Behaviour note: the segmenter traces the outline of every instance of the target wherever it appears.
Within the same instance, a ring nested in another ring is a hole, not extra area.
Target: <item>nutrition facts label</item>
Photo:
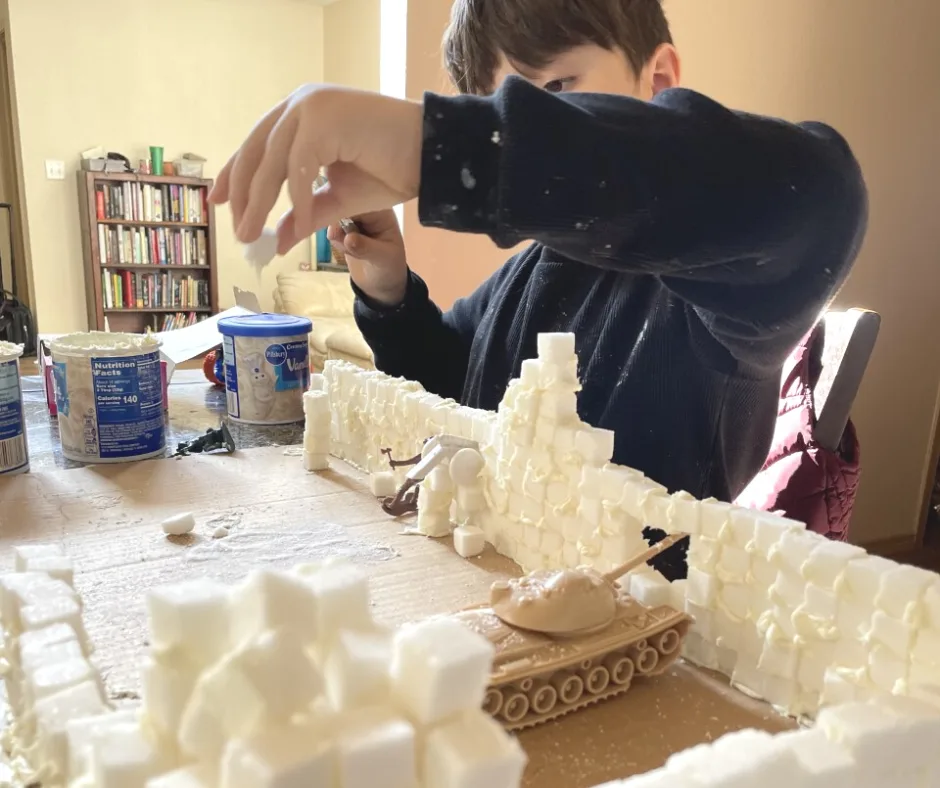
[[[97,357],[91,359],[91,366],[94,402],[97,421],[99,456],[103,459],[118,459],[138,457],[160,451],[165,445],[165,424],[159,351],[130,358]]]
[[[234,418],[240,418],[240,412],[238,386],[238,380],[233,336],[223,336],[223,350],[225,373],[225,379],[228,414]]]
[[[24,434],[20,382],[16,362],[0,363],[0,474],[20,469],[27,464],[27,455],[26,442]]]

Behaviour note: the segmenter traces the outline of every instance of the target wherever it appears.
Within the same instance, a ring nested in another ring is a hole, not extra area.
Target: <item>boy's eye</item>
[[[542,87],[547,91],[553,93],[563,92],[567,89],[570,89],[577,78],[575,77],[567,77],[549,81]]]

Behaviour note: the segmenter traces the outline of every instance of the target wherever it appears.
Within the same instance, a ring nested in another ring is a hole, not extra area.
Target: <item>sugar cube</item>
[[[304,470],[310,472],[325,470],[329,469],[329,454],[325,452],[314,453],[303,451],[302,462]]]
[[[380,785],[384,788],[412,788],[416,784],[417,774],[415,758],[415,731],[411,724],[403,719],[392,716],[382,707],[357,710],[346,716],[339,723],[341,732],[336,745],[336,755],[338,782],[344,788],[373,788]]]
[[[234,736],[250,735],[266,722],[285,722],[311,702],[321,687],[320,675],[305,651],[303,640],[287,630],[269,630],[259,635],[201,675],[192,701],[205,702],[211,715],[221,722],[223,730]]]
[[[36,701],[87,681],[98,682],[100,678],[98,672],[84,656],[77,655],[60,662],[42,665],[38,667],[26,678],[26,700],[31,706]]]
[[[36,721],[37,741],[37,753],[44,763],[48,763],[54,774],[65,775],[69,767],[70,757],[68,748],[67,727],[71,720],[100,715],[106,710],[98,682],[88,681],[37,701],[34,708]]]
[[[144,712],[152,728],[160,734],[175,740],[182,716],[191,695],[200,670],[179,653],[162,655],[158,659],[147,658],[143,661],[141,669],[142,696]]]
[[[249,739],[232,740],[225,749],[221,764],[219,788],[309,788],[334,785],[335,764],[333,742],[318,725],[292,725],[268,730]]]
[[[895,564],[892,568],[883,573],[874,603],[893,618],[900,619],[910,617],[909,609],[918,604],[930,585],[936,580],[937,574],[914,566]]]
[[[259,238],[244,246],[244,258],[251,264],[259,268],[262,268],[270,264],[277,254],[277,236],[276,231],[269,228],[264,228]]]
[[[145,788],[215,788],[218,783],[212,771],[204,766],[189,766],[183,768],[170,771],[150,779],[145,783]]]
[[[571,333],[539,333],[537,337],[537,348],[538,360],[554,364],[567,364],[575,354],[575,335]]]
[[[803,567],[803,575],[809,581],[821,587],[833,588],[849,562],[866,554],[863,548],[843,542],[827,539],[821,539],[816,545],[808,557]]]
[[[411,717],[421,724],[433,724],[461,710],[479,708],[482,704],[495,651],[491,643],[459,622],[448,618],[433,618],[421,622],[404,626],[395,632],[391,670],[393,691]]]
[[[586,427],[575,433],[575,451],[584,458],[584,462],[597,466],[602,466],[610,461],[613,455],[614,449],[615,433],[610,430],[591,427]]]
[[[66,781],[70,782],[86,775],[89,769],[89,759],[91,743],[114,728],[137,723],[138,713],[137,709],[123,709],[93,716],[73,719],[67,723],[66,730],[69,758],[69,763]]]
[[[313,590],[316,600],[317,622],[316,626],[317,638],[324,643],[329,643],[339,629],[372,629],[371,603],[367,577],[361,569],[353,564],[345,562],[337,562],[320,567],[318,571],[305,576],[305,581]]]
[[[661,574],[655,571],[647,573],[635,573],[630,575],[630,582],[629,589],[631,596],[641,603],[649,607],[655,607],[671,604],[671,589],[669,581]]]
[[[56,544],[25,544],[23,545],[15,546],[13,550],[16,572],[23,572],[27,571],[28,561],[32,559],[51,557],[64,557],[64,552],[61,546]]]
[[[380,631],[367,632],[363,631],[345,630],[339,633],[323,664],[323,671],[326,689],[330,701],[337,710],[347,710],[355,707],[379,702],[388,696],[389,688],[389,665],[391,661],[392,648],[390,635]]]
[[[424,779],[427,786],[448,786],[454,788],[509,788],[520,785],[527,758],[516,740],[510,736],[491,718],[476,710],[455,718],[431,730],[427,736],[424,752]]]
[[[32,631],[42,629],[60,623],[67,624],[76,632],[87,652],[89,648],[85,644],[86,638],[81,616],[81,607],[79,602],[73,597],[62,596],[49,598],[23,607],[20,611],[20,624],[23,631]]]
[[[74,578],[74,569],[72,560],[66,556],[58,555],[46,555],[27,558],[25,570],[29,572],[44,572],[54,579],[72,586]]]
[[[230,648],[230,591],[226,586],[205,578],[200,578],[149,590],[146,599],[152,643],[155,649],[165,651],[181,648],[199,666],[210,664]]]
[[[91,777],[96,788],[124,788],[131,785],[141,786],[148,780],[171,766],[165,755],[148,740],[136,723],[126,723],[110,728],[92,739],[89,760]]]
[[[478,555],[483,552],[486,542],[483,531],[479,527],[468,525],[455,527],[453,534],[455,551],[463,558],[470,558]]]
[[[242,585],[235,590],[232,605],[237,614],[232,616],[232,641],[237,645],[268,630],[285,629],[295,634],[307,643],[313,642],[317,635],[318,608],[316,594],[311,584],[294,574],[265,568],[252,571]]]
[[[370,473],[370,490],[372,495],[378,498],[392,497],[397,493],[397,487],[395,477],[393,473],[388,471]]]

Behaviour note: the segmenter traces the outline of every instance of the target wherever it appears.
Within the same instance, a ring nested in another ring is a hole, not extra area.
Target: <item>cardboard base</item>
[[[85,600],[85,620],[110,697],[118,704],[138,698],[138,662],[147,644],[142,590],[155,585],[204,575],[235,583],[255,566],[287,566],[340,553],[368,567],[377,618],[394,625],[433,614],[454,611],[486,599],[493,579],[519,574],[516,565],[490,550],[468,561],[456,555],[449,541],[401,534],[404,525],[386,516],[369,492],[367,478],[335,459],[330,470],[313,475],[302,471],[300,447],[272,447],[218,455],[34,473],[0,481],[0,561],[5,570],[12,568],[11,547],[27,542],[60,541],[77,565],[76,585]],[[778,731],[794,725],[703,672],[681,664],[664,676],[637,684],[623,696],[519,735],[530,759],[525,781],[527,788],[581,788],[656,768],[673,752],[747,726]],[[165,537],[159,525],[164,518],[191,510],[197,518],[196,532],[184,537]],[[214,540],[213,533],[222,524],[230,535]]]

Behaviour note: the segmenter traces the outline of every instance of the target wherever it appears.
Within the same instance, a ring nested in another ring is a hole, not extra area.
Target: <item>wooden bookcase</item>
[[[148,328],[162,330],[165,316],[180,314],[202,317],[218,313],[218,276],[214,214],[206,199],[213,180],[209,179],[138,174],[79,171],[77,175],[89,329],[140,332]]]

